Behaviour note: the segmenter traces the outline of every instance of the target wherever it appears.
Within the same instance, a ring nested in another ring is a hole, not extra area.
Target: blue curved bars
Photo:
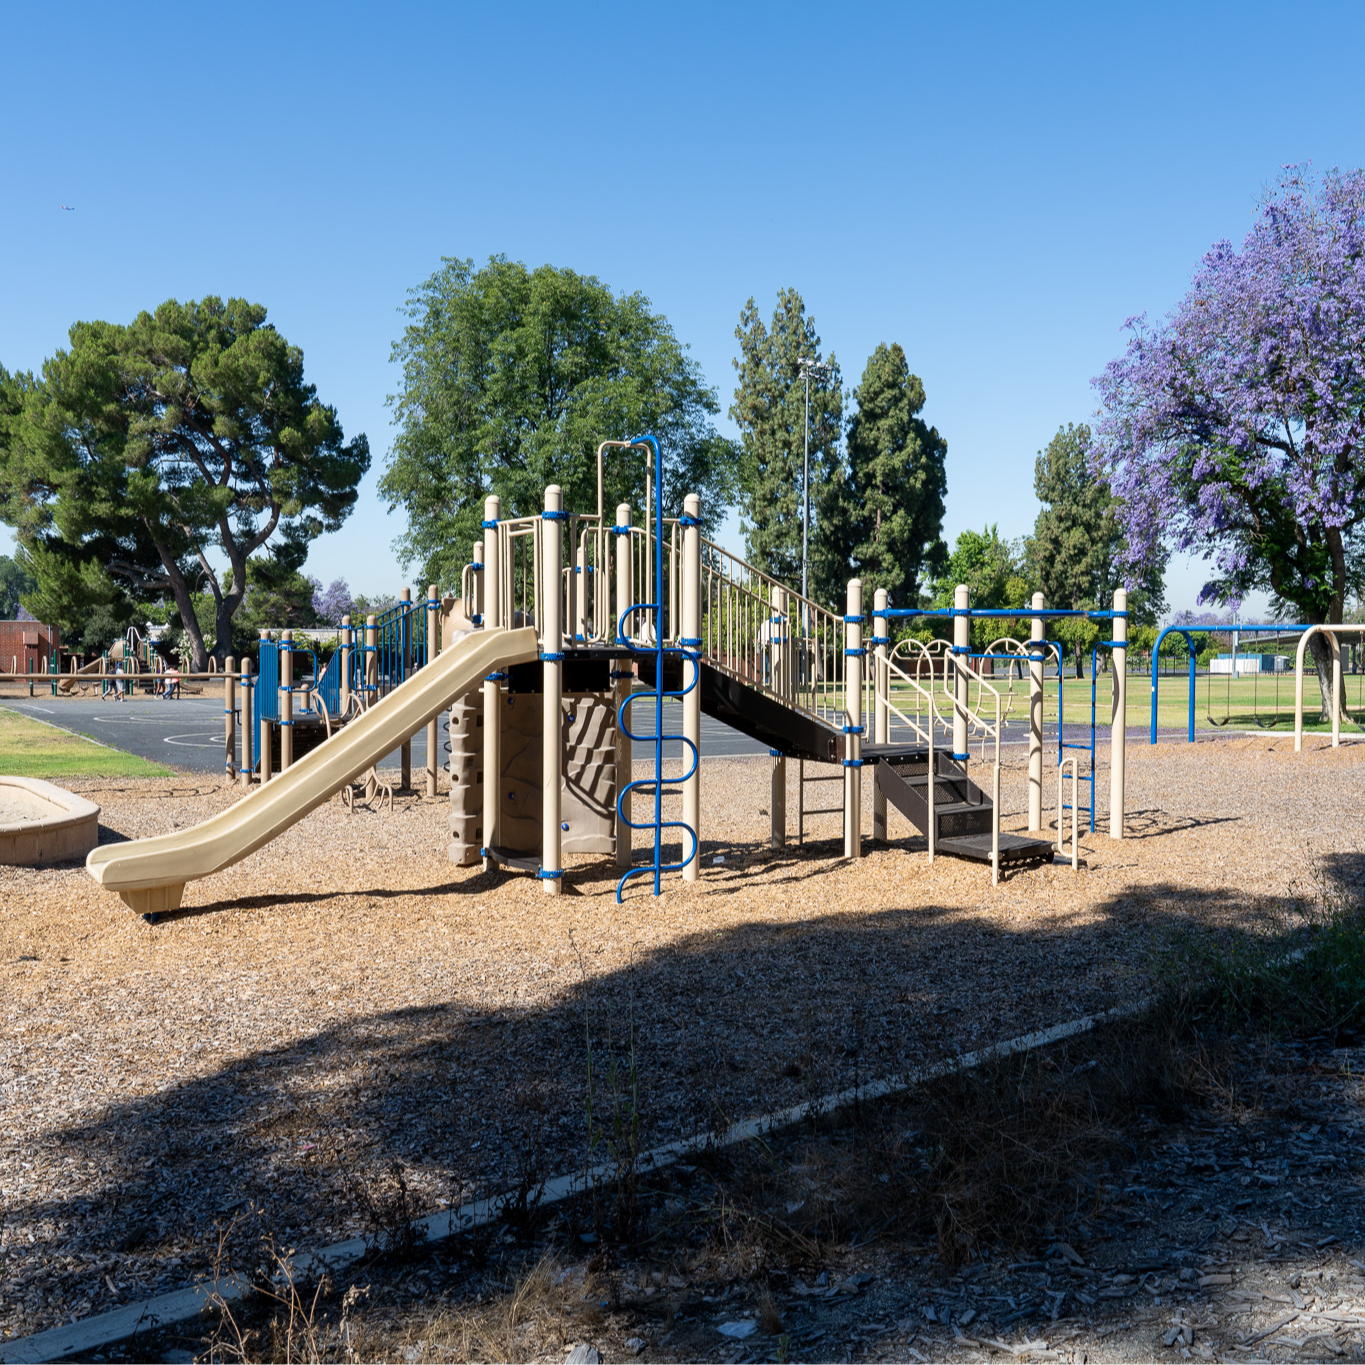
[[[665,871],[681,871],[698,856],[698,833],[683,821],[664,821],[662,811],[664,741],[681,741],[691,752],[692,766],[683,774],[667,780],[683,783],[696,773],[699,760],[697,745],[684,735],[664,735],[663,706],[665,699],[682,699],[698,685],[700,674],[700,649],[664,646],[665,631],[660,603],[633,603],[620,613],[617,625],[618,642],[640,653],[654,653],[655,661],[653,691],[627,694],[618,708],[617,722],[623,733],[634,742],[652,741],[654,752],[654,776],[631,781],[618,792],[617,813],[622,823],[633,829],[652,829],[654,837],[652,862],[628,869],[618,883],[616,898],[621,904],[626,883],[635,876],[653,873],[653,895],[661,894],[661,877]],[[630,446],[647,445],[653,449],[655,469],[655,489],[654,582],[658,585],[665,583],[663,554],[664,536],[662,452],[657,437],[647,434],[632,438]],[[654,645],[638,647],[628,641],[624,629],[627,619],[638,612],[655,612]],[[628,820],[624,812],[624,797],[637,788],[653,790],[654,803],[652,820],[643,821]],[[648,697],[654,701],[654,729],[652,735],[637,735],[629,728],[627,707]],[[666,654],[679,655],[692,666],[692,676],[687,685],[677,690],[664,689],[664,660]],[[691,846],[679,863],[664,863],[662,857],[663,830],[678,828],[691,837]]]

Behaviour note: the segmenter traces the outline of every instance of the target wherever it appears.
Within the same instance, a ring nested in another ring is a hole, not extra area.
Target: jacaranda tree
[[[1217,570],[1201,592],[1201,601],[1235,605],[1250,590],[1269,590],[1283,609],[1304,622],[1341,622],[1348,594],[1358,588],[1365,563],[1365,462],[1361,448],[1365,427],[1365,172],[1313,174],[1291,166],[1268,196],[1240,250],[1221,241],[1207,253],[1184,299],[1159,325],[1131,318],[1128,349],[1095,382],[1103,405],[1090,455],[1119,498],[1127,536],[1123,553],[1132,567],[1153,561],[1161,541],[1211,557]],[[1329,646],[1318,636],[1312,646],[1325,708],[1330,700]]]

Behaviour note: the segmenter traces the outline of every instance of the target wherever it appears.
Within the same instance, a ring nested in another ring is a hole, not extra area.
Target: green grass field
[[[1293,733],[1294,721],[1294,677],[1282,675],[1273,675],[1256,677],[1200,676],[1196,684],[1195,729],[1263,730]],[[1184,729],[1188,722],[1188,676],[1163,676],[1160,681],[1158,724],[1161,729]],[[1151,674],[1128,674],[1128,726],[1150,726],[1151,704]],[[1089,724],[1091,703],[1091,679],[1064,679],[1066,725]],[[1365,674],[1347,674],[1342,732],[1359,732],[1362,728],[1353,717],[1365,717]],[[999,677],[993,681],[1012,722],[1027,716],[1028,679]],[[1319,694],[1315,676],[1305,676],[1304,701],[1304,730],[1312,732],[1331,730],[1318,720]],[[1112,684],[1111,675],[1101,672],[1095,691],[1096,720],[1100,725],[1108,725]],[[1056,724],[1058,703],[1057,679],[1053,676],[1045,684],[1044,725]],[[913,717],[915,705],[908,689],[899,689],[906,695],[900,705]],[[988,696],[982,711],[988,715],[993,708]],[[972,688],[971,705],[977,707],[977,688]]]
[[[0,774],[56,781],[85,778],[165,777],[173,775],[169,769],[136,756],[117,751],[0,706]]]

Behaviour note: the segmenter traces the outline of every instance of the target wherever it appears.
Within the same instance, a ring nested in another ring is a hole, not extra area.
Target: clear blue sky
[[[350,433],[368,432],[375,462],[347,528],[316,543],[309,571],[375,593],[402,582],[390,543],[402,524],[373,495],[391,436],[385,398],[397,380],[388,358],[405,292],[451,255],[558,263],[644,293],[669,317],[729,406],[736,316],[750,294],[769,310],[780,286],[796,285],[852,384],[878,341],[901,341],[928,391],[927,415],[949,440],[948,535],[995,521],[1011,537],[1033,526],[1032,458],[1060,424],[1092,413],[1091,378],[1118,349],[1127,315],[1170,308],[1214,239],[1244,236],[1260,193],[1285,161],[1361,165],[1365,112],[1359,69],[1365,10],[1353,4],[1074,6],[362,5],[7,6],[0,111],[6,133],[0,208],[0,364],[36,368],[78,319],[126,320],[170,296],[244,295],[265,305]],[[1171,606],[1193,606],[1201,573],[1177,564],[1169,577]]]

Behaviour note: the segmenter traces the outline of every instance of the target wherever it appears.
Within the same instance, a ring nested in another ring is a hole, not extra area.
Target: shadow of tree
[[[115,1256],[125,1280],[145,1291],[185,1282],[204,1264],[214,1222],[258,1204],[282,1238],[319,1245],[359,1231],[354,1181],[376,1182],[397,1161],[424,1210],[513,1186],[532,1162],[541,1176],[574,1169],[584,1160],[587,1058],[592,1046],[599,1078],[609,1055],[625,1061],[633,1038],[645,1145],[789,1105],[949,1054],[1138,998],[1148,990],[1172,941],[1193,935],[1227,942],[1282,929],[1293,906],[1289,897],[1248,903],[1236,892],[1161,884],[1127,890],[1075,917],[1016,927],[942,906],[698,930],[619,970],[593,975],[591,942],[583,945],[584,978],[543,1005],[484,1009],[460,999],[346,1019],[163,1089],[108,1105],[95,1119],[9,1140],[48,1145],[65,1173],[59,1187],[11,1192],[3,1218],[13,1248],[34,1228],[66,1248],[65,1270],[55,1271],[46,1256],[13,1256],[6,1269],[11,1294],[44,1296],[61,1316],[87,1297],[101,1308],[100,1276]],[[1365,881],[1365,857],[1347,853],[1322,860],[1321,875],[1327,888],[1356,895]],[[432,886],[432,894],[466,893],[475,883]],[[616,871],[604,865],[589,880],[612,881]],[[266,896],[246,903],[267,906],[287,899]]]

